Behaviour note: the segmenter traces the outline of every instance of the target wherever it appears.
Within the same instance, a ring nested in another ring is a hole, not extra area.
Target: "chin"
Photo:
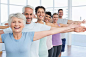
[[[23,32],[19,30],[14,30],[13,32],[18,33]]]
[[[28,23],[32,23],[30,22],[25,22]]]

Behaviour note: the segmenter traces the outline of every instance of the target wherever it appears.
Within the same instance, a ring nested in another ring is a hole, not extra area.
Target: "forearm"
[[[75,24],[79,24],[85,22],[83,21],[76,21],[68,20],[67,24],[73,24],[71,23]]]
[[[74,28],[71,29],[67,30],[66,30],[60,33],[63,33],[74,32]]]
[[[4,29],[9,28],[9,26],[0,26],[0,29]]]
[[[82,23],[82,21],[73,21],[74,24],[78,24],[77,25]]]
[[[64,27],[62,28],[56,28],[46,31],[35,32],[34,36],[33,41],[38,40],[44,37],[55,34],[59,33],[66,30],[71,29],[68,27]]]
[[[69,29],[71,28],[68,27],[63,27],[61,28],[56,28],[51,30],[52,32],[52,34],[63,33],[65,33],[69,31],[67,30],[71,31]]]
[[[51,31],[49,30],[47,31],[43,31],[35,32],[33,40],[34,41],[38,40],[49,35],[51,35]]]
[[[70,25],[68,24],[60,24],[61,27],[68,27]]]

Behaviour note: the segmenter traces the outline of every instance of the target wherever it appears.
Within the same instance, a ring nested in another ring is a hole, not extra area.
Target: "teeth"
[[[14,27],[15,29],[19,29],[21,27]]]
[[[38,16],[41,17],[43,16]]]

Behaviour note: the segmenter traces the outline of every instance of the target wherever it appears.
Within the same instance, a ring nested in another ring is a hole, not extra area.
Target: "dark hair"
[[[35,9],[35,11],[36,15],[39,8],[40,8],[44,9],[45,12],[45,8],[46,7],[41,6],[37,6]]]
[[[46,12],[46,14],[50,15],[52,18],[52,16],[51,12]]]
[[[63,11],[63,9],[59,9],[58,12],[59,14],[59,11]]]
[[[52,14],[55,15],[59,15],[56,13]],[[52,15],[52,17],[53,17],[53,16]]]

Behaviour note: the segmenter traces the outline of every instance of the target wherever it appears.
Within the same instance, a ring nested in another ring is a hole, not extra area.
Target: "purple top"
[[[62,44],[62,39],[61,41],[60,33],[52,35],[52,42],[53,46],[63,45]],[[59,23],[58,25],[60,26]]]
[[[62,45],[62,41],[60,37],[60,33],[52,35],[52,42],[53,46],[55,46]]]

